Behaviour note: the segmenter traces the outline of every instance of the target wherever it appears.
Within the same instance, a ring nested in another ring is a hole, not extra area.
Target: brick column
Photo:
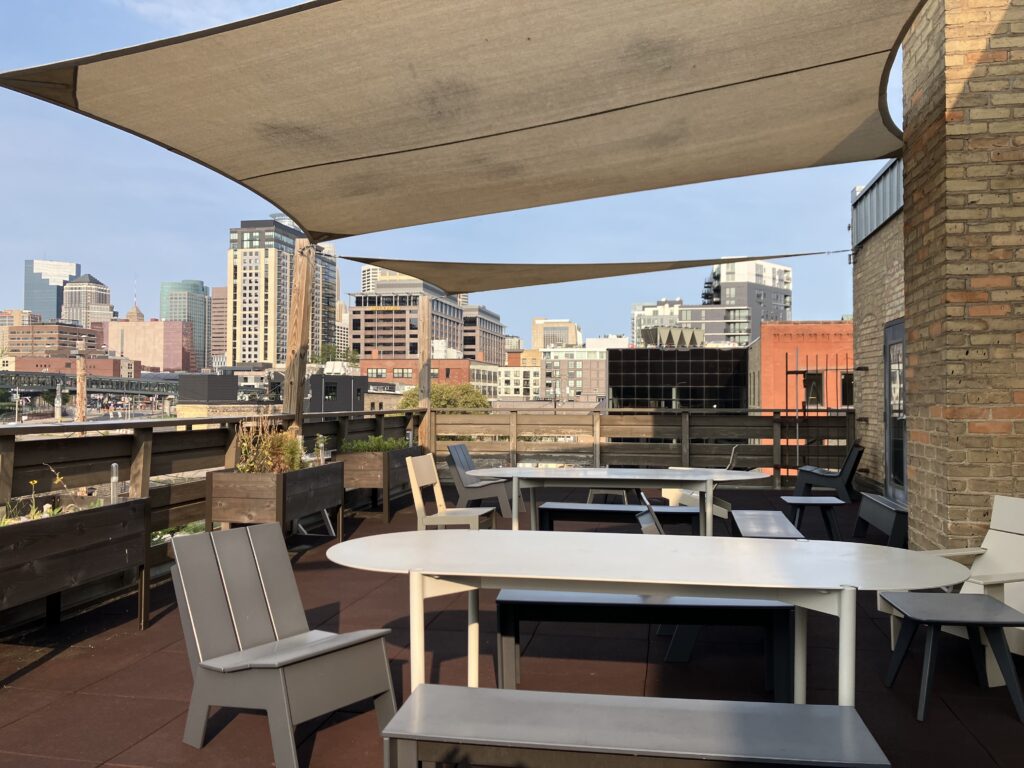
[[[994,493],[1024,496],[1024,0],[928,0],[904,45],[905,179],[905,275],[907,350],[908,486],[912,546],[918,548],[974,545],[985,534]]]

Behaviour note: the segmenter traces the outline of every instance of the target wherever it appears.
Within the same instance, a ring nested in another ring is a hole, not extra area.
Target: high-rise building
[[[304,235],[287,217],[276,215],[269,219],[242,221],[240,226],[230,230],[230,245],[227,254],[227,317],[226,364],[232,366],[244,363],[266,363],[283,366],[287,357],[287,331],[290,299],[294,268],[295,242]],[[337,283],[337,258],[332,249],[316,245],[314,261],[309,353],[311,357],[321,354],[322,345],[335,342],[335,311]]]
[[[226,364],[228,309],[227,287],[213,287],[211,291],[210,346],[209,352],[211,360],[210,364],[214,367],[223,368]]]
[[[115,315],[110,299],[110,288],[90,274],[86,273],[67,282],[64,287],[61,314],[61,322],[88,328],[95,322],[110,321]]]
[[[338,300],[336,304],[336,309],[335,313],[336,321],[336,343],[338,351],[348,351],[351,347],[351,321],[349,307],[344,301]]]
[[[72,262],[34,259],[25,261],[24,280],[24,298],[23,305],[26,309],[39,315],[43,322],[52,322],[61,319],[64,285],[70,280],[82,274],[80,265]]]
[[[160,292],[160,319],[189,322],[192,332],[191,348],[192,352],[192,365],[196,370],[210,367],[210,345],[212,314],[210,290],[201,280],[183,280],[171,282],[162,282]]]
[[[361,292],[352,295],[351,320],[351,349],[364,357],[413,357],[419,355],[419,309],[421,300],[430,300],[430,337],[432,341],[441,341],[462,356],[464,331],[463,310],[454,299],[435,286],[412,278],[379,279],[373,292]]]
[[[534,318],[532,322],[532,348],[536,349],[560,347],[578,347],[583,345],[583,337],[580,327],[574,322],[564,319],[556,319]]]
[[[746,308],[750,309],[750,335],[747,343],[760,337],[760,329],[762,321],[781,322],[792,320],[792,268],[765,261],[745,262],[714,265],[710,276],[705,282],[702,298],[703,304],[729,307]]]
[[[505,327],[501,322],[498,314],[481,305],[462,305],[464,328],[463,335],[463,357],[497,365],[504,365],[506,357],[505,350]]]

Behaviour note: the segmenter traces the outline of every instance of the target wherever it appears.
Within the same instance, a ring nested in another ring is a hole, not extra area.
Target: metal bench
[[[674,636],[668,660],[686,662],[689,658],[700,627],[706,625],[739,626],[762,626],[765,633],[766,657],[765,680],[767,689],[774,691],[776,701],[792,701],[793,655],[792,605],[771,600],[676,597],[667,598],[624,594],[505,589],[500,591],[496,599],[498,631],[497,656],[497,675],[499,688],[514,689],[519,679],[520,625],[521,621],[553,621],[579,623],[618,623],[659,624],[679,627]]]
[[[735,510],[731,510],[731,523],[735,534],[748,538],[795,539],[804,539],[805,537],[797,527],[793,525],[785,514],[778,510]]]
[[[862,493],[853,536],[857,538],[863,538],[869,525],[880,530],[888,536],[887,546],[906,548],[908,541],[908,524],[907,507],[905,503],[873,493]]]
[[[392,768],[417,768],[424,761],[455,764],[573,768],[587,766],[631,766],[640,767],[774,764],[841,767],[891,765],[853,707],[615,696],[420,685],[383,731],[386,755],[397,752],[397,764],[384,763]]]
[[[636,523],[637,515],[647,510],[643,504],[591,504],[564,502],[545,502],[538,507],[539,530],[553,531],[555,521],[566,521],[625,524]],[[695,531],[699,525],[700,509],[695,506],[674,506],[656,505],[652,508],[662,523],[686,522],[690,524],[691,531]]]

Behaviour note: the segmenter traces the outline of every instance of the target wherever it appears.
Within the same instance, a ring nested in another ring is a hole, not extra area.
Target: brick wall
[[[853,266],[854,353],[855,376],[854,399],[857,418],[857,436],[865,450],[857,472],[881,487],[884,483],[884,327],[888,323],[904,316],[904,221],[901,213],[893,217],[862,243],[855,252]]]
[[[985,532],[994,492],[1024,496],[1024,215],[1024,7],[1019,0],[929,0],[905,42],[904,80],[905,142],[905,271],[907,343],[908,483],[912,547],[957,546],[977,543]]]

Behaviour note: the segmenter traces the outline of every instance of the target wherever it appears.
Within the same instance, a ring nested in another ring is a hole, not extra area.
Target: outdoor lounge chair
[[[443,528],[460,525],[465,525],[472,529],[495,527],[494,507],[464,507],[448,508],[445,502],[433,454],[428,453],[420,456],[408,456],[406,460],[417,518],[418,531],[432,527]],[[436,514],[428,514],[423,497],[423,487],[433,487],[436,510]]]
[[[511,492],[511,482],[506,480],[474,478],[466,473],[476,468],[466,445],[462,443],[448,445],[448,462],[458,495],[457,507],[469,507],[470,502],[483,499],[496,499],[503,517],[512,518]]]
[[[976,548],[933,550],[929,553],[970,562],[970,575],[959,591],[965,594],[987,594],[1019,611],[1024,611],[1024,499],[996,495],[994,499],[990,525],[981,546]],[[989,686],[997,686],[1005,682],[998,662],[987,643],[984,647],[984,675]],[[901,615],[898,609],[879,597],[878,608],[891,616],[891,641],[894,648],[901,629]],[[1024,656],[1024,628],[1006,628],[1005,633],[1008,646],[1012,653]],[[948,619],[943,626],[944,631],[967,638],[967,630]]]
[[[204,745],[209,708],[215,706],[264,709],[267,713],[277,768],[298,768],[294,731],[295,725],[364,699],[373,698],[380,726],[384,726],[397,710],[383,637],[391,630],[373,629],[340,634],[309,629],[279,524],[266,524],[172,538],[175,561],[171,571],[193,678],[193,689],[184,732],[184,742],[199,749]]]
[[[803,466],[799,468],[795,485],[794,496],[809,496],[814,488],[826,488],[832,490],[837,497],[848,503],[858,498],[853,487],[853,480],[858,466],[864,451],[863,447],[855,443],[850,448],[841,468],[837,470],[828,470],[812,466]]]

